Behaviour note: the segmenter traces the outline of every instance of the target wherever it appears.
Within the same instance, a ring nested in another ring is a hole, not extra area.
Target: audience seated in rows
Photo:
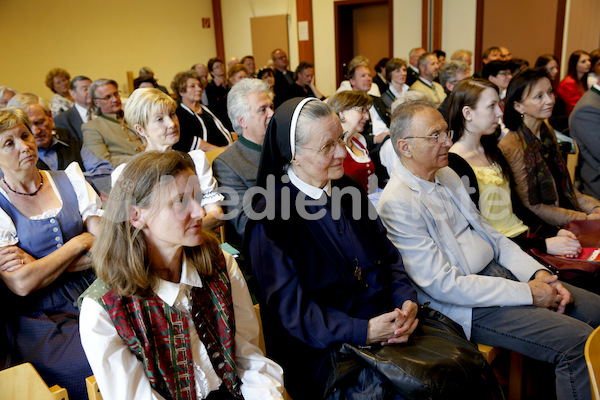
[[[3,367],[30,362],[50,387],[56,384],[67,389],[70,399],[81,400],[87,399],[85,381],[92,373],[80,342],[78,327],[79,311],[74,305],[78,297],[95,279],[89,255],[101,214],[99,197],[87,183],[77,163],[73,163],[64,171],[41,171],[36,166],[38,159],[36,141],[30,129],[31,123],[24,110],[12,108],[0,109],[0,136],[3,150],[0,154],[0,167],[4,176],[0,180],[0,296],[6,306],[0,319],[1,337],[7,339],[8,343],[1,343],[2,353],[7,352],[8,360],[1,360]]]
[[[89,92],[97,114],[95,118],[82,125],[83,140],[85,145],[97,158],[108,160],[114,168],[121,164],[126,162],[133,156],[143,150],[143,143],[137,136],[132,128],[128,127],[123,117],[122,106],[118,85],[114,80],[104,79],[95,80],[90,86]]]
[[[107,195],[110,190],[110,175],[113,169],[109,162],[98,158],[84,145],[78,140],[72,138],[69,132],[60,128],[54,128],[54,122],[47,105],[40,97],[30,93],[20,93],[13,97],[9,103],[9,107],[19,108],[26,112],[31,123],[31,131],[35,140],[38,152],[37,168],[44,170],[65,170],[71,163],[75,162],[83,172],[86,179],[98,193]]]
[[[514,243],[491,227],[477,211],[457,174],[448,167],[448,151],[452,144],[452,134],[442,116],[434,107],[421,104],[403,104],[394,111],[390,138],[401,161],[379,199],[378,211],[390,239],[400,252],[408,275],[417,289],[419,301],[426,302],[461,325],[467,337],[478,343],[505,348],[555,365],[557,399],[578,399],[590,397],[590,384],[583,352],[587,338],[600,323],[600,296],[561,282],[546,268],[524,252]]]

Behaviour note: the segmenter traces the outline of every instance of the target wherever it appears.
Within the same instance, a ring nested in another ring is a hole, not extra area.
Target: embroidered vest
[[[155,295],[145,298],[137,296],[119,296],[116,291],[105,288],[103,295],[97,297],[90,293],[88,297],[94,297],[108,313],[119,335],[127,344],[129,348],[144,365],[145,372],[153,389],[166,398],[177,399],[196,399],[192,350],[187,317],[179,310],[167,304]],[[241,382],[237,374],[235,360],[235,326],[230,283],[225,264],[224,256],[220,254],[217,264],[213,266],[213,274],[209,276],[202,276],[203,288],[192,288],[192,319],[199,336],[207,351],[214,369],[229,391],[237,398],[243,399],[240,389]],[[98,280],[93,286],[104,283]]]

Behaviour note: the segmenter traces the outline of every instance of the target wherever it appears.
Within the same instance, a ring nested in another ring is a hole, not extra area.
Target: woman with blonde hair
[[[173,146],[178,143],[180,136],[180,128],[178,118],[175,110],[177,106],[175,101],[157,88],[136,89],[129,98],[125,106],[125,118],[146,144],[146,151],[155,151],[168,152],[173,150]],[[196,175],[202,192],[201,205],[207,210],[207,215],[204,219],[204,227],[213,228],[224,223],[219,218],[223,211],[219,204],[224,198],[217,190],[217,182],[213,175],[211,166],[203,150],[193,150],[188,153],[194,162]],[[122,164],[113,171],[111,178],[112,185],[115,185],[126,164]]]
[[[282,370],[277,364],[266,358],[258,347],[259,326],[245,280],[232,256],[222,252],[215,237],[204,231],[202,220],[206,214],[199,202],[201,193],[191,157],[186,153],[146,151],[128,162],[110,195],[92,258],[99,279],[83,295],[80,321],[82,343],[103,397],[113,399],[168,398],[193,398],[227,400],[243,398],[248,400],[282,399]]]

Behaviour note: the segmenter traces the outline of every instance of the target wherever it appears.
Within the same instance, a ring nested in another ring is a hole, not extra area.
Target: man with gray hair
[[[9,102],[7,106],[25,110],[31,122],[31,130],[38,149],[38,157],[37,168],[44,170],[65,170],[71,163],[76,162],[82,170],[87,181],[101,194],[108,194],[110,190],[110,176],[113,170],[109,162],[98,158],[79,141],[73,138],[67,130],[60,128],[54,128],[54,122],[48,106],[39,96],[29,93],[16,94]]]
[[[414,48],[410,50],[409,55],[409,63],[407,71],[406,83],[409,87],[418,80],[420,74],[418,66],[418,61],[421,56],[427,51],[421,47],[417,47],[419,48]]]
[[[107,79],[100,79],[93,82],[89,88],[91,99],[98,116],[82,126],[83,139],[86,146],[99,158],[108,160],[114,167],[127,162],[132,157],[143,150],[143,144],[134,130],[128,127],[123,117],[122,105],[120,95],[116,81]]]
[[[438,83],[433,80],[438,77],[439,71],[438,57],[433,53],[424,53],[419,57],[418,66],[420,73],[418,80],[413,83],[410,87],[410,90],[418,90],[428,95],[430,101],[438,107],[442,104],[446,97],[443,87]]]
[[[391,140],[400,161],[379,200],[378,211],[390,239],[401,253],[406,271],[417,289],[419,301],[446,315],[461,325],[467,337],[474,342],[508,349],[538,360],[555,364],[557,399],[590,399],[590,384],[583,352],[587,338],[600,323],[600,296],[558,281],[558,277],[523,251],[512,241],[492,228],[477,210],[459,176],[448,166],[448,152],[452,144],[452,134],[440,113],[433,107],[419,102],[400,105],[394,112],[391,127]]]
[[[255,186],[266,129],[273,114],[273,100],[268,84],[258,79],[248,78],[237,83],[228,93],[227,104],[228,115],[232,123],[234,131],[239,135],[238,140],[215,159],[212,166],[214,175],[218,182],[220,187],[225,188],[222,193],[226,199],[222,206],[226,214],[232,216],[226,220],[227,234],[227,241],[235,246],[241,245],[247,220],[242,201],[247,190]]]
[[[466,62],[451,60],[444,65],[439,73],[440,83],[444,89],[446,97],[438,109],[443,116],[446,121],[447,119],[447,111],[450,94],[459,81],[470,78],[471,75],[469,66]]]

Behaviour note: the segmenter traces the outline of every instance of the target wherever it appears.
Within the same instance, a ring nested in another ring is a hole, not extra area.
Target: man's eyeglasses
[[[95,99],[102,101],[110,101],[113,97],[117,100],[120,96],[121,93],[120,90],[109,95],[107,95],[103,97],[96,97]]]
[[[447,139],[452,140],[454,134],[453,130],[450,130],[445,132],[433,134],[429,136],[424,136],[420,137],[410,136],[403,138],[406,139],[413,139],[417,138],[426,139],[433,139],[437,140],[438,143],[444,143]]]
[[[336,145],[345,146],[344,135],[341,135],[337,140],[327,143],[320,148],[304,147],[299,147],[303,149],[308,149],[327,155],[332,153],[335,149]]]

